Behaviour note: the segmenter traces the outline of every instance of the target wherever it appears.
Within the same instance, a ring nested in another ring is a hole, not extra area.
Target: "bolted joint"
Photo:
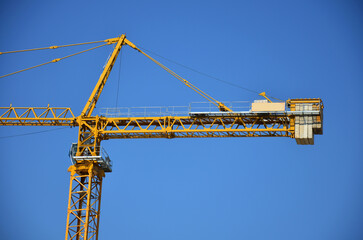
[[[110,38],[112,39],[107,39],[103,41],[107,43],[107,44],[111,44],[115,43],[120,39],[118,38]]]

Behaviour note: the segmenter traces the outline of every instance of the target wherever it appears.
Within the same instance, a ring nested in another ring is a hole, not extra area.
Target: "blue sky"
[[[123,33],[134,43],[168,58],[226,81],[283,99],[320,97],[324,102],[324,135],[315,137],[315,146],[298,146],[293,139],[275,138],[110,140],[102,143],[114,162],[113,173],[106,175],[103,188],[100,239],[160,240],[233,239],[319,240],[362,239],[363,164],[361,130],[358,122],[362,118],[363,36],[363,4],[359,1],[314,1],[42,1],[9,1],[0,3],[0,51],[5,51],[99,40],[115,37]],[[2,152],[0,216],[0,234],[3,239],[62,239],[65,233],[69,177],[67,170],[70,164],[67,153],[71,143],[77,140],[77,128],[66,129],[18,137],[5,137],[51,129],[46,127],[0,127],[0,144]],[[70,107],[76,115],[80,113],[94,86],[110,51],[110,46],[0,80],[0,106],[45,106]],[[132,49],[125,47],[122,52],[118,106],[130,107],[145,106],[184,106],[203,99]],[[259,97],[251,93],[197,74],[160,58],[165,64],[217,99],[235,101],[251,101]],[[86,48],[74,48],[4,55],[0,56],[0,75],[39,64]],[[96,109],[115,106],[120,62],[115,65]]]

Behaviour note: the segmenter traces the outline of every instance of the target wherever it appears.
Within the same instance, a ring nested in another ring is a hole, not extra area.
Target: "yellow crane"
[[[104,44],[90,49],[0,77],[4,77],[36,67],[55,62],[105,45],[114,44],[114,48],[93,91],[80,115],[76,117],[70,108],[50,107],[12,107],[0,107],[0,126],[61,126],[78,127],[78,142],[72,145],[70,153],[73,165],[69,167],[70,181],[66,231],[65,240],[75,239],[79,240],[98,239],[102,183],[105,173],[112,171],[111,161],[107,154],[101,147],[101,141],[112,139],[152,138],[192,138],[215,137],[287,137],[296,139],[297,144],[314,144],[314,134],[323,134],[323,104],[320,98],[306,99],[290,99],[285,102],[274,103],[266,96],[265,92],[259,94],[267,99],[253,102],[250,111],[237,111],[212,97],[188,81],[166,67],[148,55],[127,39],[125,35],[118,37],[101,41],[25,50],[22,51],[40,50],[103,42]],[[164,116],[122,117],[92,116],[93,111],[100,96],[119,53],[123,45],[127,45],[144,55],[213,104],[217,107],[219,111],[197,112],[190,112],[184,116]],[[1,55],[20,51],[13,51],[9,52],[0,52]]]

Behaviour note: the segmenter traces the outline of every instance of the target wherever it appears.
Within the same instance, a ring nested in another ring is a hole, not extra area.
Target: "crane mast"
[[[106,152],[101,147],[102,140],[117,139],[154,138],[197,138],[248,137],[287,137],[296,139],[297,144],[306,145],[314,145],[314,135],[323,133],[323,104],[320,98],[306,99],[290,99],[283,103],[272,103],[265,93],[261,93],[268,101],[253,103],[251,111],[234,111],[221,102],[215,99],[185,79],[181,77],[145,53],[127,39],[124,34],[119,37],[100,41],[115,45],[114,49],[101,74],[98,81],[81,114],[76,118],[70,108],[56,107],[0,107],[0,126],[61,126],[78,127],[78,142],[72,145],[70,153],[73,165],[69,167],[70,177],[70,183],[67,215],[66,240],[76,239],[81,240],[98,239],[102,186],[102,182],[106,172],[112,172],[111,162]],[[144,55],[220,109],[214,112],[190,112],[185,116],[166,116],[120,117],[92,116],[93,111],[100,96],[119,53],[123,45],[128,45]],[[50,49],[59,48],[53,45]]]

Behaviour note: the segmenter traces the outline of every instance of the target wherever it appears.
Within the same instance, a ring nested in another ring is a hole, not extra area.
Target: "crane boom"
[[[296,120],[302,117],[308,117],[312,118],[312,131],[317,134],[322,134],[322,105],[317,105],[314,110],[298,111],[294,108],[290,107],[290,111],[269,113],[261,112],[235,112],[231,113],[215,112],[207,112],[191,113],[187,116],[142,117],[93,117],[82,119],[87,121],[88,132],[98,132],[98,137],[102,140],[114,139],[149,138],[180,138],[225,137],[259,137],[263,136],[276,137],[288,137],[295,138],[297,129],[295,125]],[[52,108],[48,107],[38,108],[20,108],[10,107],[8,108],[0,107],[0,125],[7,126],[79,126],[79,118],[74,117],[73,113],[70,108]],[[295,101],[306,104],[319,103],[320,99],[301,99],[299,100],[289,100],[289,102]]]
[[[0,107],[0,125],[7,126],[77,126],[76,118],[70,108],[54,107],[11,107]]]

